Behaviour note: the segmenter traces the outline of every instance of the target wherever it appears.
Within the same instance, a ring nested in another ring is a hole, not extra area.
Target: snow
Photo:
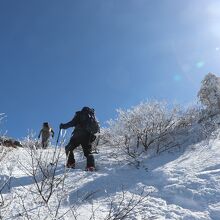
[[[14,149],[8,152],[1,162],[1,183],[9,177],[12,176],[10,183],[5,186],[2,193],[7,206],[2,206],[1,213],[2,219],[77,219],[81,220],[90,219],[114,219],[113,214],[119,212],[119,210],[133,205],[134,209],[130,211],[124,219],[162,219],[207,220],[209,219],[216,220],[220,219],[220,141],[218,139],[210,141],[204,141],[195,145],[190,146],[184,149],[177,149],[157,155],[146,157],[140,165],[139,169],[120,159],[120,154],[116,149],[109,146],[99,146],[99,154],[94,154],[97,166],[97,172],[85,172],[85,159],[82,154],[80,148],[76,153],[76,169],[65,169],[65,158],[64,149],[60,146],[61,156],[56,169],[56,177],[61,178],[66,175],[64,183],[60,185],[56,188],[47,205],[42,201],[41,197],[37,193],[36,186],[31,175],[31,163],[30,150],[23,148]],[[53,154],[53,147],[46,150],[38,149],[34,151],[35,155],[41,155],[44,161],[49,167]],[[43,178],[39,173],[37,175],[39,183]],[[58,198],[63,198],[59,208]],[[116,219],[122,219],[123,213]],[[112,157],[113,153],[117,154],[117,157]],[[59,214],[55,214],[57,209]]]

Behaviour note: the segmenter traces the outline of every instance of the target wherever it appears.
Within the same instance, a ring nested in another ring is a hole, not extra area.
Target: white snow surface
[[[94,154],[97,166],[97,172],[88,172],[84,171],[86,162],[80,149],[75,153],[76,157],[76,168],[66,170],[64,165],[66,160],[64,151],[61,147],[63,153],[56,170],[56,177],[62,176],[66,171],[66,178],[63,187],[57,187],[56,192],[56,196],[52,196],[47,205],[42,201],[40,197],[36,192],[36,187],[31,176],[27,174],[28,165],[31,159],[27,149],[19,148],[11,150],[4,159],[4,163],[1,163],[0,173],[1,181],[5,178],[12,176],[11,181],[4,189],[2,193],[6,202],[9,201],[7,206],[1,209],[1,219],[76,219],[81,220],[94,219],[114,219],[114,217],[108,218],[110,209],[112,206],[112,213],[118,209],[132,206],[138,199],[143,198],[128,214],[124,219],[156,219],[162,220],[166,219],[203,220],[220,220],[220,140],[206,142],[191,146],[185,149],[177,149],[158,155],[145,158],[138,169],[123,160],[120,160],[120,153],[114,148],[107,146],[99,148],[99,154]],[[53,147],[46,150],[39,149],[35,152],[53,155]],[[62,196],[64,197],[59,207],[56,199]],[[117,153],[117,157],[112,157],[113,153]],[[115,219],[122,219],[121,216]],[[11,174],[7,173],[10,169]],[[49,158],[46,162],[49,164]],[[58,210],[57,214],[54,213]]]

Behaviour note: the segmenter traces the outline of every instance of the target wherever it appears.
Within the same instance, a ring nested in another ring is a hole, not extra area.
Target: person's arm
[[[39,140],[42,132],[42,130],[41,128],[39,135],[38,134],[38,138]]]
[[[79,113],[77,112],[72,120],[66,123],[61,123],[60,125],[60,129],[65,129],[76,126],[79,122],[80,118],[79,117]]]

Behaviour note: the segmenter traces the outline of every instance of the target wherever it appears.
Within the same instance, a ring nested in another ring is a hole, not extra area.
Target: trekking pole
[[[55,156],[57,149],[58,144],[61,131],[61,129],[59,129],[58,135],[55,148],[52,160],[52,162],[50,162],[50,165],[53,166],[56,164],[54,162]]]
[[[58,145],[59,139],[61,131],[61,129],[59,129],[58,135],[56,143],[56,148]]]

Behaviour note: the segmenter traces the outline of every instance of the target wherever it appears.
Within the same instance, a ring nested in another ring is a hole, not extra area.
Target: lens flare
[[[202,61],[200,61],[196,63],[196,67],[200,69],[201,68],[206,64]]]
[[[181,81],[182,78],[181,75],[177,74],[173,76],[173,80],[177,82]]]

